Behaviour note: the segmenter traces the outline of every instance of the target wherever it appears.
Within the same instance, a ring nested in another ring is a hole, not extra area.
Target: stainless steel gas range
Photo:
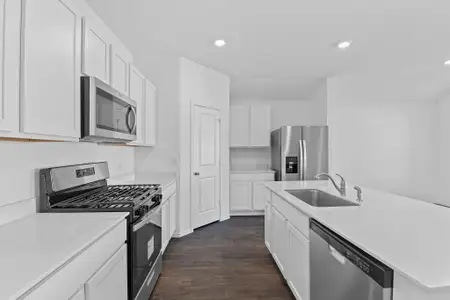
[[[162,267],[161,244],[161,189],[159,185],[106,185],[109,177],[109,170],[106,162],[101,162],[42,169],[39,174],[40,180],[40,197],[38,204],[40,212],[62,212],[66,213],[87,212],[129,212],[128,223],[128,290],[129,300],[148,300],[160,275]]]

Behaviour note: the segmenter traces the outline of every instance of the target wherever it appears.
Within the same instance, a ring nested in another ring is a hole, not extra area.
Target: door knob
[[[199,176],[201,174],[198,172],[196,172],[195,171],[194,176]]]

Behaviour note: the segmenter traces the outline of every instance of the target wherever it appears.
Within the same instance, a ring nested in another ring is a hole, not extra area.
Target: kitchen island
[[[363,187],[363,202],[361,206],[343,207],[313,207],[288,193],[287,190],[310,189],[317,189],[336,196],[341,197],[332,184],[326,181],[292,182],[270,182],[264,183],[268,189],[266,196],[266,228],[266,244],[291,288],[298,299],[309,299],[309,271],[302,270],[302,274],[295,273],[294,267],[309,269],[309,219],[313,218],[394,270],[394,300],[433,300],[450,299],[450,240],[447,233],[450,226],[450,209],[444,208],[428,203]],[[349,189],[347,197],[342,198],[355,202],[357,192]],[[288,242],[285,250],[275,244],[282,242],[284,236]],[[287,230],[283,232],[284,226],[280,219],[287,222]],[[299,243],[290,243],[297,236]],[[290,249],[300,254],[289,253]]]

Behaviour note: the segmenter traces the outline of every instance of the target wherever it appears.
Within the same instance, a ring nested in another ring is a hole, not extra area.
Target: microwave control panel
[[[298,157],[294,156],[288,156],[290,157],[286,157],[286,174],[297,174],[298,172]]]

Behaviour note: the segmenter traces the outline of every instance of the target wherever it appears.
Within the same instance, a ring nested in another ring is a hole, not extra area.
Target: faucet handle
[[[358,186],[354,186],[354,188],[357,192],[357,200],[358,202],[362,202],[363,201],[362,196],[362,189]]]
[[[346,182],[344,178],[340,174],[336,174],[336,176],[338,176],[341,180],[341,187],[346,185]]]

